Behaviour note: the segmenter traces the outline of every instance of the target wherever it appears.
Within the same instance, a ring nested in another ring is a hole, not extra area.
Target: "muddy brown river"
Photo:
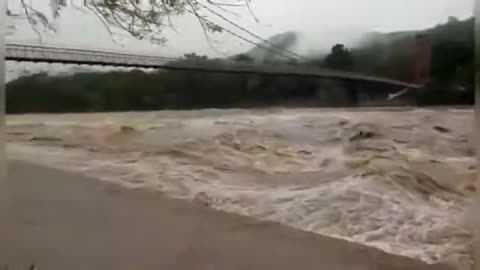
[[[476,191],[476,161],[473,150],[473,109],[383,109],[331,109],[212,110],[39,115],[35,114],[7,116],[8,141],[7,150],[9,158],[28,161],[47,166],[80,173],[130,188],[152,189],[169,196],[184,199],[220,210],[278,222],[303,230],[350,240],[429,262],[450,262],[467,269],[471,262],[470,242],[472,237],[467,225],[469,205]]]

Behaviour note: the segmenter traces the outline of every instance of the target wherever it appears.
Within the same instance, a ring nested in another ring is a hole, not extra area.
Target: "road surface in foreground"
[[[124,189],[118,186],[99,182],[81,176],[23,163],[11,162],[9,167],[8,190],[11,210],[2,222],[3,229],[10,229],[9,238],[3,239],[0,245],[0,263],[19,267],[34,263],[38,269],[60,270],[91,269],[139,269],[214,270],[246,269],[277,270],[285,269],[372,270],[440,270],[449,268],[438,265],[428,265],[416,260],[391,254],[372,248],[342,240],[295,230],[284,226],[220,212],[202,206],[168,198],[153,192]]]
[[[466,211],[477,189],[475,178],[477,163],[472,147],[473,111],[467,108],[401,109],[382,108],[357,110],[333,109],[212,110],[39,115],[10,115],[7,120],[8,140],[7,153],[10,158],[77,173],[128,188],[149,190],[219,210],[283,224],[297,229],[369,245],[393,254],[404,255],[431,263],[445,262],[457,265],[462,269],[470,269],[472,235],[465,226]]]

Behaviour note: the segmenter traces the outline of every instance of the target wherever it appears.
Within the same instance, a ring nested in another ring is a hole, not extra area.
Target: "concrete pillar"
[[[356,82],[352,81],[347,82],[347,81],[332,79],[323,79],[317,81],[317,86],[316,95],[317,105],[323,107],[348,107],[357,105],[358,97],[358,86]]]
[[[346,92],[348,100],[346,100],[346,103],[350,106],[358,106],[359,104],[359,91],[361,91],[360,88],[360,82],[355,80],[348,80],[345,82],[346,88]]]

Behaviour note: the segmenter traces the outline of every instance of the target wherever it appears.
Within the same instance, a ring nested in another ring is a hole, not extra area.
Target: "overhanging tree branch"
[[[196,0],[102,0],[82,0],[81,5],[77,5],[71,0],[70,3],[75,9],[83,9],[93,12],[107,30],[109,35],[115,40],[114,36],[117,32],[115,29],[125,32],[138,39],[147,39],[152,42],[162,44],[166,42],[163,32],[164,28],[171,28],[175,30],[172,17],[182,15],[192,10],[194,11],[195,16],[200,16],[199,11],[203,8],[196,4]],[[19,0],[28,21],[32,28],[40,37],[43,30],[54,32],[57,30],[51,22],[61,14],[61,10],[66,4],[66,0],[48,0],[52,11],[51,19],[30,2],[23,0]],[[211,0],[206,0],[208,4],[213,5],[222,10],[227,11],[226,7],[239,7],[243,6],[251,0],[223,0],[223,2],[214,2]],[[202,28],[207,32],[218,32],[219,29],[213,25],[207,24],[200,20]]]

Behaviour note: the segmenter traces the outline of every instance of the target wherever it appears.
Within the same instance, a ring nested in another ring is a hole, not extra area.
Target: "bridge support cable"
[[[281,50],[269,47],[258,43],[249,39],[230,30],[224,27],[220,26],[214,22],[210,20],[200,16],[192,11],[187,11],[195,16],[200,20],[202,20],[208,23],[209,24],[213,24],[217,26],[223,31],[244,41],[258,47],[268,50],[272,51],[277,54],[278,54],[295,61],[298,61],[298,59],[287,54],[286,54]]]
[[[218,17],[241,30],[261,41],[265,44],[266,44],[270,45],[273,49],[281,51],[294,57],[293,60],[305,60],[307,59],[303,56],[294,52],[277,47],[278,46],[274,44],[268,40],[259,36],[238,24],[229,19],[223,15],[217,12],[205,5],[197,1],[195,1],[198,5],[204,8],[213,14]],[[259,45],[258,43],[257,46]]]
[[[389,101],[397,98],[404,95],[405,94],[410,90],[408,87],[407,87],[402,90],[396,93],[392,94],[389,93],[388,96],[387,101]]]

